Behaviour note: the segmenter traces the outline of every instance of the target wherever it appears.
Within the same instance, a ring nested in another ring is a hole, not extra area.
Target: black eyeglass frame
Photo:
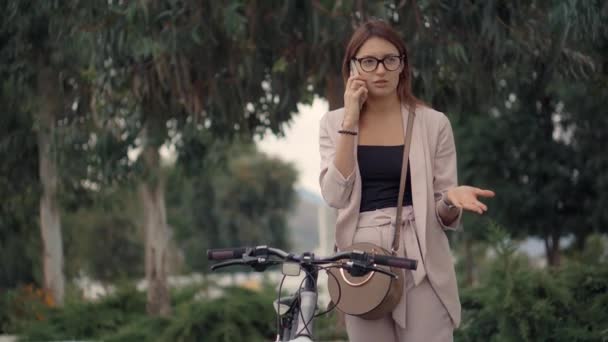
[[[381,63],[387,71],[395,71],[399,69],[404,63],[405,57],[407,56],[403,55],[388,55],[381,59],[372,56],[368,56],[360,58],[352,57],[351,61],[356,61],[364,72],[373,72],[377,69],[380,64]],[[387,68],[386,64],[384,63],[385,59],[389,58],[393,58],[391,57],[398,57],[400,62],[396,68],[391,70],[392,69]],[[376,60],[376,64],[374,68],[371,70],[365,70],[360,62],[365,59],[372,59]]]

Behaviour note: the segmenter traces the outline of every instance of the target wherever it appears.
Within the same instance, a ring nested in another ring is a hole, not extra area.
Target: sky
[[[298,105],[298,112],[294,115],[290,124],[286,126],[284,130],[285,134],[284,137],[277,137],[273,135],[268,135],[262,140],[257,142],[259,149],[267,154],[292,163],[298,171],[299,177],[296,187],[312,192],[312,193],[320,195],[318,179],[320,166],[320,160],[318,143],[319,127],[319,121],[324,113],[328,111],[328,104],[325,99],[316,98],[311,105]]]

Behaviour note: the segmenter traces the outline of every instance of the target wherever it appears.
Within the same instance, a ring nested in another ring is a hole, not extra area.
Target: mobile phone
[[[350,75],[353,76],[358,76],[359,74],[356,64],[353,60],[351,60],[350,65]],[[364,99],[359,99],[359,109],[361,109],[366,99],[366,95]]]
[[[353,76],[358,76],[359,74],[359,73],[356,67],[356,63],[352,60],[350,62],[350,75]]]

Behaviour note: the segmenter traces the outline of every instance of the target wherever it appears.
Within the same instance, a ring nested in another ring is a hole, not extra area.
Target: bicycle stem
[[[295,331],[292,330],[295,335],[294,338],[305,336],[312,339],[313,323],[313,318],[315,314],[318,296],[317,289],[318,269],[312,264],[303,264],[302,267],[305,272],[304,286],[300,292],[300,312],[297,318],[297,323],[295,326]]]

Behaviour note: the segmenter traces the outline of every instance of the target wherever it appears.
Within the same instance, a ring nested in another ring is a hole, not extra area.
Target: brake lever
[[[226,261],[215,264],[211,266],[211,271],[214,271],[218,269],[231,266],[242,265],[248,265],[242,260],[228,260],[230,261]]]
[[[391,277],[395,279],[399,278],[398,277],[397,275],[391,272],[381,268],[374,265],[367,266],[369,269],[386,275]]]
[[[341,267],[346,269],[352,276],[360,277],[372,271],[375,271],[386,275],[395,279],[399,278],[397,275],[391,272],[376,266],[370,263],[365,263],[358,261],[351,261],[342,264]]]
[[[276,265],[280,263],[279,261],[271,260],[264,257],[246,257],[243,259],[230,260],[218,263],[211,266],[211,270],[214,271],[221,268],[240,265],[243,266],[248,266],[252,268],[258,272],[262,272],[266,270],[270,266]]]

